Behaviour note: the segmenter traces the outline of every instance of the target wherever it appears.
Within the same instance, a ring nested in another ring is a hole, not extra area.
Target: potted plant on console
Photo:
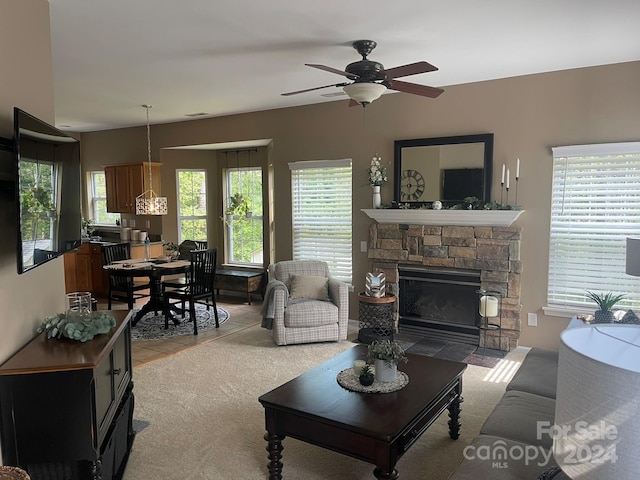
[[[408,361],[401,343],[399,341],[386,339],[382,340],[375,340],[368,346],[368,356],[369,362],[375,361],[375,376],[377,381],[382,382],[392,382],[396,380],[397,374],[397,364],[401,361],[406,363]]]
[[[593,301],[598,305],[599,309],[594,312],[594,323],[613,323],[615,319],[612,309],[625,295],[623,294],[614,294],[611,292],[598,294],[587,290],[587,297]]]

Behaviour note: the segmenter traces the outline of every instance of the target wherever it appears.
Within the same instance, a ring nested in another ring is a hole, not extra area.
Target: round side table
[[[359,300],[359,328],[358,341],[362,343],[369,344],[375,340],[393,339],[394,325],[394,307],[396,298],[395,295],[389,295],[382,297],[371,297],[362,292],[358,294]]]

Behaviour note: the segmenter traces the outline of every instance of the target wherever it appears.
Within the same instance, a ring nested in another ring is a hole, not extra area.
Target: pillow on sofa
[[[321,276],[299,275],[291,275],[291,285],[289,299],[312,299],[325,301],[329,301],[328,292],[328,278]]]

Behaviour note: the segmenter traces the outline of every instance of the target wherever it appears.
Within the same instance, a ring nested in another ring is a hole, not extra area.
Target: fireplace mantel
[[[377,222],[383,224],[439,225],[464,226],[510,226],[525,210],[440,210],[418,209],[361,209],[364,213]]]

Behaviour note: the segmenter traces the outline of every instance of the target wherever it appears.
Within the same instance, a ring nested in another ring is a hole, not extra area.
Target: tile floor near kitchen
[[[231,318],[218,328],[214,328],[207,331],[202,331],[197,335],[185,335],[159,340],[138,340],[132,343],[132,361],[134,367],[142,364],[160,359],[178,352],[255,325],[261,322],[261,312],[262,302],[254,297],[250,306],[246,302],[246,297],[239,297],[222,295],[216,297],[217,305],[229,312]],[[112,310],[127,310],[126,303],[113,301]],[[143,298],[136,301],[135,308],[141,308],[149,299]],[[107,309],[107,300],[98,300],[98,309]],[[158,326],[163,329],[163,324]]]

